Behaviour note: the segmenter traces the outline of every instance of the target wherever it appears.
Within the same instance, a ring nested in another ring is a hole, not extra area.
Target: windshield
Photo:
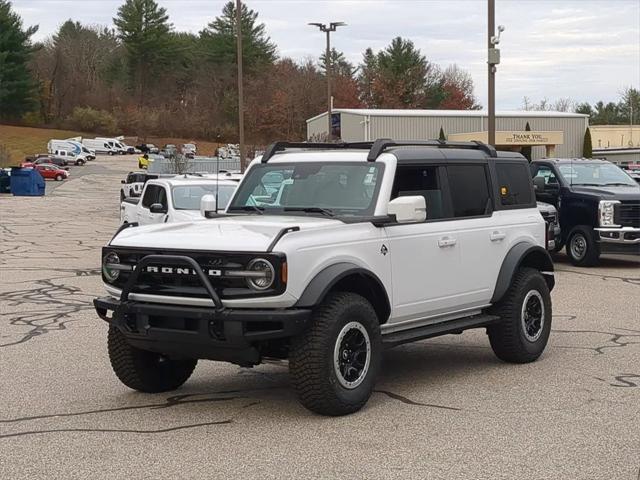
[[[209,194],[216,195],[216,184],[206,184],[204,185],[189,185],[173,187],[172,192],[174,209],[178,210],[199,210],[202,196]],[[219,190],[217,197],[217,204],[219,209],[225,209],[235,190],[235,185],[218,185]]]
[[[637,186],[637,183],[632,180],[623,170],[613,164],[605,163],[576,163],[570,164],[564,164],[559,166],[560,173],[566,182],[572,185],[600,186],[613,185],[622,185]]]
[[[243,211],[259,210],[263,213],[272,213],[301,212],[332,215],[372,215],[375,209],[375,203],[381,180],[382,165],[360,162],[337,162],[327,163],[306,162],[293,164],[259,164],[252,167],[240,185],[238,192],[228,211]]]

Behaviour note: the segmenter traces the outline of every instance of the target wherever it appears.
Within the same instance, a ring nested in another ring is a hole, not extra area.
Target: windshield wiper
[[[604,185],[609,186],[634,186],[634,185],[627,183],[617,182],[613,182],[611,183],[607,183]]]
[[[260,207],[253,205],[246,205],[244,206],[239,206],[231,207],[231,210],[252,211],[254,211],[261,215],[264,215],[264,207]]]
[[[319,207],[286,207],[282,210],[286,212],[289,211],[296,211],[308,213],[320,213],[327,216],[331,217],[335,217],[336,214],[331,210]]]
[[[604,184],[588,183],[571,183],[572,186],[592,186],[599,187],[604,186]]]

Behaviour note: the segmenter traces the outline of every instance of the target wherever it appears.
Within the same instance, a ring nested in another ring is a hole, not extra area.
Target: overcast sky
[[[640,0],[496,0],[496,23],[506,27],[500,44],[502,59],[497,78],[497,109],[519,109],[525,96],[536,102],[543,98],[554,99],[567,96],[576,101],[616,101],[619,93],[626,86],[640,87]],[[259,12],[259,19],[266,24],[268,33],[278,46],[280,55],[301,59],[310,56],[316,57],[324,47],[324,36],[306,23],[311,22],[345,21],[348,25],[332,35],[332,44],[355,63],[359,62],[365,48],[382,49],[397,35],[411,39],[428,59],[443,66],[456,63],[472,73],[476,94],[482,104],[486,104],[486,0],[334,0],[330,1],[276,0],[247,0],[248,6]],[[41,40],[50,35],[68,18],[88,24],[112,25],[112,19],[123,0],[11,0],[26,25],[40,25],[36,39]],[[156,0],[167,9],[176,30],[197,32],[221,12],[224,0]]]

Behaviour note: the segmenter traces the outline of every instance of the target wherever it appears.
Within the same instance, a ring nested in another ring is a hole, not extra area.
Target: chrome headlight
[[[260,258],[252,259],[247,266],[247,276],[246,281],[248,286],[253,289],[261,291],[270,288],[273,284],[275,280],[275,270],[272,264],[267,260]]]
[[[620,201],[614,200],[601,200],[599,203],[598,213],[599,212],[599,226],[617,227],[620,226],[615,224],[615,205],[620,203]]]
[[[103,259],[102,266],[102,270],[105,280],[111,283],[115,282],[119,276],[120,272],[120,268],[116,268],[120,265],[120,260],[118,256],[115,252],[109,252]]]

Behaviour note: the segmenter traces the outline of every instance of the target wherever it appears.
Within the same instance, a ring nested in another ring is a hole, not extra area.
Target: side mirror
[[[165,207],[160,203],[155,203],[150,206],[150,212],[156,214],[166,214],[167,212],[167,208]]]
[[[405,196],[403,197],[399,197],[389,202],[388,207],[388,215],[395,215],[395,216],[398,223],[407,223],[422,222],[426,220],[426,202],[424,196]]]
[[[537,176],[533,178],[534,189],[536,193],[540,193],[544,192],[546,186],[545,181],[546,180],[542,177]]]
[[[208,218],[206,214],[213,213],[217,213],[217,208],[216,197],[211,194],[206,194],[201,198],[200,207],[200,212],[203,217]]]

